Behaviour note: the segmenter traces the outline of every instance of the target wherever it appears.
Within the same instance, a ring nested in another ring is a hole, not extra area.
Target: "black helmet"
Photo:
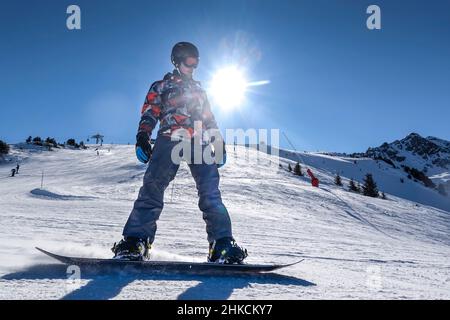
[[[180,42],[176,44],[173,46],[171,56],[171,61],[176,68],[179,64],[187,58],[189,57],[193,57],[199,59],[199,52],[196,46],[191,43],[187,42]]]

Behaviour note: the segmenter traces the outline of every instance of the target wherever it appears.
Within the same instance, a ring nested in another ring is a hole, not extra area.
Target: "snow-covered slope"
[[[419,203],[435,207],[450,212],[450,195],[445,196],[440,194],[434,189],[429,188],[421,183],[408,178],[408,174],[398,167],[394,168],[386,162],[369,158],[354,158],[328,155],[320,153],[308,152],[297,152],[282,149],[278,151],[280,157],[291,160],[293,165],[296,162],[316,168],[319,173],[323,173],[323,180],[332,183],[336,174],[339,174],[343,179],[344,187],[348,188],[348,182],[351,179],[362,184],[366,174],[371,173],[376,182],[380,191]],[[442,181],[450,177],[449,171],[441,171],[440,178]]]
[[[221,171],[221,192],[232,217],[235,237],[249,252],[248,262],[268,263],[275,262],[291,262],[305,256],[302,263],[279,272],[259,277],[212,277],[126,273],[95,274],[82,270],[80,283],[67,280],[66,268],[36,251],[34,245],[72,256],[111,257],[110,246],[118,240],[142,181],[145,167],[136,161],[133,146],[104,146],[97,157],[95,150],[59,150],[48,152],[12,151],[19,157],[24,158],[18,176],[8,177],[12,164],[0,164],[0,299],[78,299],[294,299],[335,298],[450,298],[450,216],[448,211],[410,201],[394,195],[395,187],[390,181],[399,180],[383,163],[376,164],[387,175],[377,180],[387,194],[388,200],[370,198],[346,191],[332,183],[337,170],[345,172],[351,168],[355,179],[359,179],[375,162],[359,158],[356,165],[349,159],[313,154],[302,154],[321,181],[320,188],[313,188],[305,177],[296,177],[284,170],[287,160],[283,160],[281,169],[276,157],[238,146],[235,151],[229,146],[229,161]],[[187,167],[183,163],[174,183],[167,189],[165,207],[160,219],[153,254],[155,259],[203,261],[208,253],[202,213],[198,210],[195,185]],[[427,192],[420,189],[407,189],[405,197],[411,192]],[[42,170],[44,187],[41,189]]]

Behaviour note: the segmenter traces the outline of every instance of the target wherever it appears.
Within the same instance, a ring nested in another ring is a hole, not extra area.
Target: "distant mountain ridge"
[[[426,171],[430,168],[435,167],[440,169],[437,170],[450,170],[450,141],[430,136],[425,138],[416,133],[412,133],[400,140],[396,140],[390,143],[385,142],[378,147],[369,147],[366,152],[353,153],[349,156],[357,158],[366,157],[379,160],[390,160],[398,165],[405,164],[412,162],[416,165],[422,163],[423,167],[418,169]],[[348,154],[342,154],[336,153],[336,155],[344,155],[348,156]]]
[[[424,176],[429,177],[437,189],[442,188],[448,193],[450,190],[450,141],[431,136],[423,137],[417,133],[411,133],[404,138],[390,143],[385,142],[380,147],[369,147],[366,152],[352,154],[353,157],[366,157],[378,160],[382,160],[397,168],[402,168],[408,173],[413,172]],[[423,181],[427,186],[431,186],[427,181]]]
[[[448,170],[450,166],[450,142],[445,140],[433,137],[429,137],[425,138],[416,133],[412,133],[401,140],[397,140],[391,143],[384,143],[380,146],[375,148],[370,148],[365,152],[366,156],[373,158],[387,158],[398,163],[422,164],[424,166],[418,169],[426,172],[431,168],[436,167]]]

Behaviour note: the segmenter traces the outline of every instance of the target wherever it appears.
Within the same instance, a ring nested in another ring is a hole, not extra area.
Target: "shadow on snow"
[[[315,284],[305,280],[275,273],[271,273],[216,276],[159,273],[153,272],[140,272],[134,269],[130,270],[97,270],[89,268],[81,270],[81,279],[90,280],[86,285],[79,287],[62,297],[63,300],[70,300],[87,299],[100,300],[111,299],[115,297],[120,293],[122,289],[135,280],[158,281],[198,281],[199,283],[187,289],[178,296],[178,300],[208,299],[219,300],[224,300],[229,298],[234,290],[249,287],[253,284],[264,284],[307,287],[316,285]],[[4,275],[0,279],[9,281],[18,280],[42,280],[46,279],[61,280],[67,280],[67,266],[62,264],[41,264],[28,267],[21,271]],[[158,297],[147,296],[143,296],[142,299],[158,299]]]

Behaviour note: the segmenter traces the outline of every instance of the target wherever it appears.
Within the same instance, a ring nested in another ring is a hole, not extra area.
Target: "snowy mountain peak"
[[[433,137],[429,137],[425,138],[416,133],[412,133],[402,139],[389,143],[385,142],[381,146],[374,148],[369,148],[366,152],[366,156],[373,158],[377,158],[388,159],[394,163],[412,166],[420,170],[427,171],[432,168],[445,169],[447,170],[450,166],[450,142],[445,140]]]
[[[397,145],[405,146],[406,150],[424,157],[439,153],[440,152],[449,152],[450,150],[442,145],[442,146],[438,143],[436,137],[434,141],[423,137],[416,133],[412,133],[397,143]],[[443,142],[445,140],[438,139]]]

